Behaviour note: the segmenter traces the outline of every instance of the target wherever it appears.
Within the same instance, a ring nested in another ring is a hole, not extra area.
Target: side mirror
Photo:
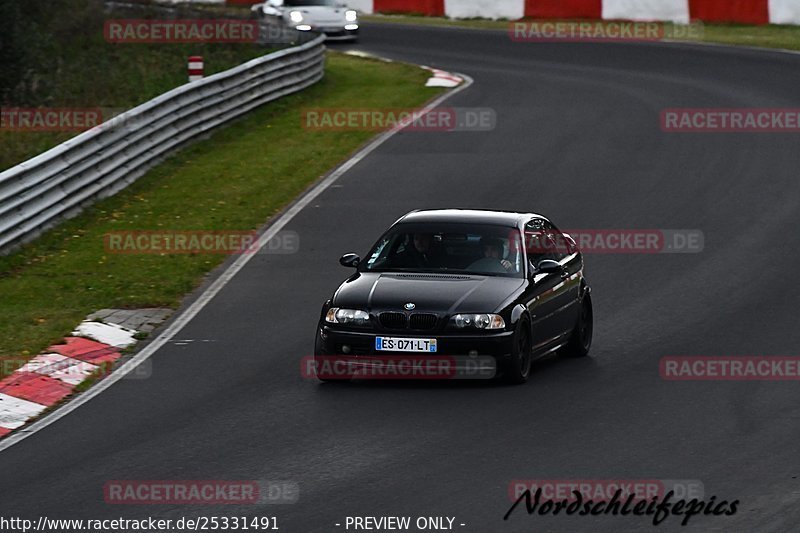
[[[563,269],[561,264],[553,260],[546,259],[539,262],[534,271],[534,274],[543,274],[560,273]]]
[[[339,261],[341,265],[346,267],[357,268],[361,262],[361,258],[357,254],[349,253],[341,257]]]
[[[283,6],[283,0],[268,0],[267,5],[270,7],[275,8],[279,8]]]

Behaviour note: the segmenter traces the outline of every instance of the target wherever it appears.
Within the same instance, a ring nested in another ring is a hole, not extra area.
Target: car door
[[[575,284],[577,270],[575,260],[576,253],[573,247],[567,248],[564,241],[559,241],[560,232],[548,221],[542,218],[534,218],[525,225],[525,245],[527,257],[531,271],[542,260],[547,259],[559,262],[563,267],[560,273],[532,273],[529,293],[528,308],[532,319],[534,346],[534,350],[541,350],[559,342],[575,322],[570,322],[572,313],[576,310],[572,300],[576,293]]]
[[[558,314],[556,327],[560,336],[565,336],[571,331],[577,322],[580,309],[579,303],[583,272],[583,262],[582,257],[574,241],[569,235],[562,232],[551,223],[547,222],[547,230],[551,235],[552,240],[556,243],[556,259],[564,269],[561,275],[563,286],[557,287],[558,293]]]

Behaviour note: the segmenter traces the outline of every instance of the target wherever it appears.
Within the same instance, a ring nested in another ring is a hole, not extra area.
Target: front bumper
[[[322,325],[317,329],[318,341],[317,345],[323,354],[367,355],[371,356],[392,355],[408,355],[404,352],[375,351],[375,338],[379,336],[384,337],[415,338],[437,338],[437,351],[433,355],[466,356],[486,355],[502,360],[509,358],[512,350],[513,331],[471,333],[439,332],[377,332],[373,331],[365,332],[336,329],[326,325]]]
[[[342,26],[338,26],[310,25],[310,29],[306,30],[298,30],[301,31],[311,31],[324,34],[327,40],[350,40],[357,39],[359,34],[359,29],[351,29],[349,30]]]
[[[362,332],[335,329],[325,324],[318,327],[315,354],[318,372],[333,379],[493,379],[510,359],[514,333],[505,331],[496,333],[474,334],[462,334],[425,332],[421,333],[402,333]],[[424,353],[376,351],[375,340],[378,336],[408,338],[435,338],[437,342],[437,353]]]

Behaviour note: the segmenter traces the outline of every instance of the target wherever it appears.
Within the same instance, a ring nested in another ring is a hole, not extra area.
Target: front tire
[[[522,384],[527,382],[530,374],[532,357],[531,356],[532,344],[530,323],[528,317],[524,317],[519,320],[512,342],[512,348],[511,359],[505,369],[504,378],[507,383],[514,384]]]

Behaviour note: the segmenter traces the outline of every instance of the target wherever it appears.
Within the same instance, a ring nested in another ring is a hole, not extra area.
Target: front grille
[[[393,312],[386,312],[380,314],[380,322],[383,327],[390,329],[405,329],[407,326],[407,321],[405,313]]]
[[[411,315],[410,320],[410,328],[417,330],[427,330],[434,329],[436,325],[437,321],[437,316],[434,314],[427,314],[419,313]]]
[[[409,316],[400,312],[384,312],[379,315],[380,322],[383,327],[389,329],[433,330],[436,326],[438,321],[437,315],[428,313],[416,313]]]

